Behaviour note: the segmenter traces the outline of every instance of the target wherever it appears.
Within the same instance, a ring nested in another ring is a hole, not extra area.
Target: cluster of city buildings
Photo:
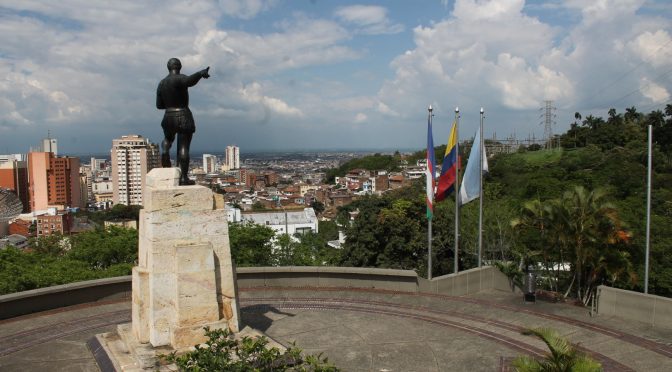
[[[74,219],[70,212],[86,206],[85,194],[80,175],[80,159],[76,157],[59,156],[57,139],[48,138],[43,140],[37,150],[32,150],[25,154],[0,155],[0,188],[13,192],[22,203],[21,214],[14,216],[5,216],[0,222],[0,237],[19,247],[25,244],[25,239],[30,236],[43,236],[58,233],[69,233],[89,228],[88,221]]]
[[[198,184],[211,188],[218,194],[229,210],[229,220],[233,222],[246,220],[271,227],[275,232],[292,234],[318,230],[318,218],[334,218],[338,207],[346,205],[362,195],[378,194],[407,185],[412,179],[423,177],[423,164],[403,165],[401,171],[392,173],[385,170],[372,171],[361,169],[351,170],[344,176],[327,183],[325,171],[361,154],[349,153],[281,154],[247,158],[242,165],[238,146],[227,146],[223,154],[205,154],[191,159],[190,176]],[[59,155],[58,142],[55,138],[46,138],[36,151],[32,149],[26,154],[0,155],[0,187],[15,194],[22,204],[22,213],[0,222],[0,237],[17,235],[25,237],[75,233],[92,227],[88,221],[74,218],[73,213],[82,208],[93,210],[107,209],[118,204],[142,206],[147,172],[160,165],[161,153],[158,145],[139,135],[125,135],[112,141],[109,159],[90,158],[88,164],[77,157]]]

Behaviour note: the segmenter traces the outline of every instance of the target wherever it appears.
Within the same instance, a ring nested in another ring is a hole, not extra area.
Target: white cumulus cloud
[[[380,6],[364,5],[353,5],[339,8],[335,12],[336,17],[344,22],[358,27],[359,32],[367,34],[395,34],[403,31],[405,27],[401,24],[392,22],[387,15],[388,10],[384,7]]]
[[[633,40],[627,43],[628,48],[639,58],[645,62],[649,62],[652,66],[657,67],[668,65],[672,59],[672,38],[668,32],[664,30],[658,30],[654,32],[647,31],[642,33]]]
[[[640,89],[645,97],[649,99],[654,103],[663,103],[667,102],[670,98],[670,94],[666,88],[647,79],[643,78],[640,84]]]
[[[256,82],[242,88],[241,93],[245,100],[253,104],[261,104],[266,108],[278,114],[292,116],[303,116],[303,113],[297,108],[289,106],[288,104],[280,99],[263,95],[261,84]]]

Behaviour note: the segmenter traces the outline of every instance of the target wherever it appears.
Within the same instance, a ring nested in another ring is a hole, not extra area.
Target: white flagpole
[[[432,218],[429,218],[428,225],[428,269],[427,267],[428,273],[428,280],[432,280],[432,223],[433,215]],[[428,108],[429,116],[428,120],[430,124],[429,127],[432,128],[432,118],[433,114],[432,113],[433,109],[431,105]],[[431,169],[431,172],[435,172],[431,165],[427,164],[428,169]],[[429,174],[425,176],[428,177],[433,178],[434,174],[430,175]],[[428,164],[430,159],[427,159]],[[434,187],[433,183],[431,187]],[[432,194],[432,200],[433,198],[433,192]],[[430,151],[430,149],[425,150]],[[431,202],[433,203],[433,199]]]
[[[482,243],[483,221],[483,180],[484,148],[484,137],[483,128],[484,114],[484,110],[482,107],[480,110],[480,127],[479,150],[479,157],[480,161],[479,168],[479,223],[478,246],[478,267],[480,268],[482,265]]]
[[[459,163],[460,165],[459,156],[459,107],[455,107],[456,136],[455,140],[456,140],[455,146],[456,154],[456,172],[454,184],[455,200],[455,232],[454,255],[454,273],[458,273],[458,262],[459,240],[459,172]]]
[[[651,195],[652,162],[652,126],[653,125],[649,124],[648,129],[648,159],[647,182],[647,209],[646,232],[646,244],[645,267],[644,293],[648,294],[649,268],[650,237]]]

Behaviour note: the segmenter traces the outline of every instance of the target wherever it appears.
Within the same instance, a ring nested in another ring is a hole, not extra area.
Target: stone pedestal
[[[149,343],[155,347],[168,345],[176,349],[204,342],[203,327],[227,328],[236,333],[239,329],[239,314],[235,284],[235,273],[232,266],[228,234],[227,216],[224,209],[216,209],[212,190],[201,186],[178,186],[179,172],[178,168],[157,168],[147,173],[146,188],[143,196],[144,206],[140,213],[138,266],[133,269],[132,280],[132,332],[140,343]]]
[[[235,333],[239,332],[240,322],[235,273],[232,265],[228,234],[227,214],[220,202],[217,210],[212,190],[201,186],[178,186],[180,171],[176,168],[157,168],[148,173],[143,197],[144,205],[140,213],[138,266],[132,269],[132,324],[119,325],[117,332],[97,335],[96,341],[116,370],[135,371],[150,369],[171,370],[169,366],[157,367],[157,355],[180,351],[206,341],[203,328],[227,328]]]

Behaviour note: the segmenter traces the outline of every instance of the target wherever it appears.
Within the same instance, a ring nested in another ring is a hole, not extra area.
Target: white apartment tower
[[[217,159],[215,155],[207,154],[203,154],[203,169],[206,174],[212,174],[217,173]]]
[[[225,160],[225,164],[228,168],[228,170],[238,169],[240,168],[239,151],[239,147],[235,146],[228,146],[226,147]]]
[[[152,169],[160,166],[160,154],[158,146],[152,143],[147,139],[139,135],[127,135],[118,139],[114,139],[111,151],[113,195],[113,204],[138,205],[142,205],[143,201],[142,197],[145,184],[145,178],[147,173]]]
[[[49,152],[54,153],[55,157],[56,155],[57,157],[58,153],[57,139],[53,138],[47,138],[42,140],[42,152]]]

